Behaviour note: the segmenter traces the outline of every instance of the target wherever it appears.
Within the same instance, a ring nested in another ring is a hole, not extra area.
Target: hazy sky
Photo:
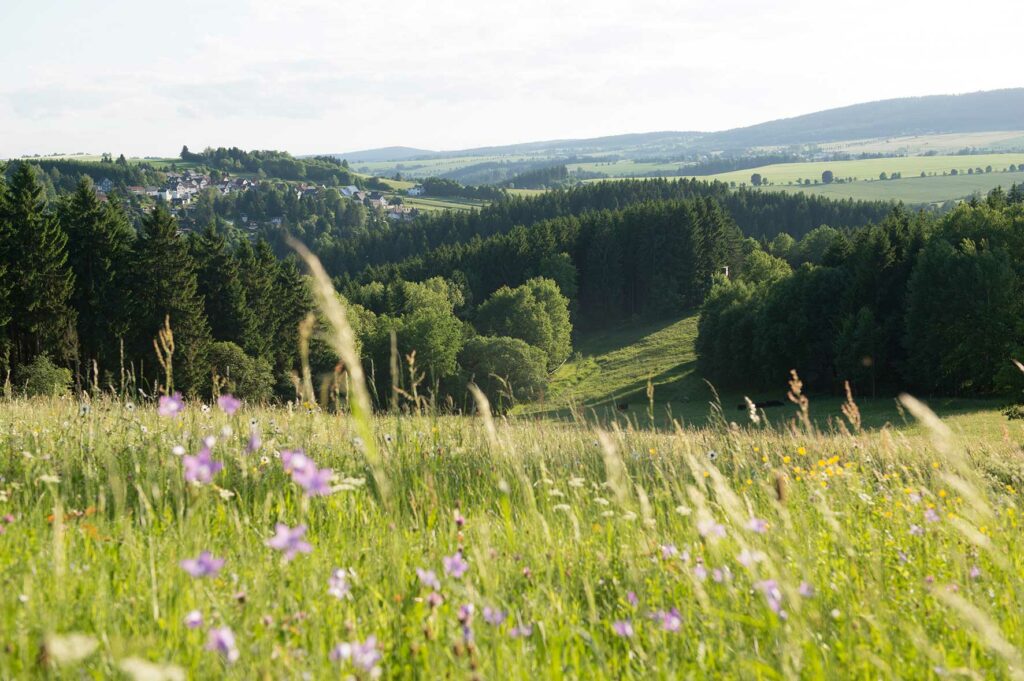
[[[933,0],[860,0],[856,2],[741,0],[395,0],[380,2],[331,0],[0,0],[0,156],[74,151],[175,155],[183,145],[283,149],[299,154],[402,145],[440,149],[657,130],[719,130],[851,103],[899,96],[965,92],[1023,85],[1021,29],[1024,13],[1020,0],[975,0],[967,4]]]

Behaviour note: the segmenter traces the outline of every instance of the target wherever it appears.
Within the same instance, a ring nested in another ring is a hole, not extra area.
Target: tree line
[[[280,390],[295,365],[297,325],[311,307],[306,285],[293,259],[278,259],[267,242],[230,241],[215,222],[200,234],[186,236],[162,203],[143,217],[137,229],[117,200],[100,202],[90,179],[82,178],[75,191],[48,202],[32,165],[19,162],[7,182],[0,183],[0,356],[7,385],[20,387],[44,374],[75,380],[78,385],[118,391],[151,393],[157,383],[200,395],[211,389],[215,374],[228,385],[236,383],[261,400]],[[154,339],[169,317],[173,333],[173,387],[154,351]]]
[[[330,156],[319,156],[307,158],[295,158],[286,152],[266,150],[247,151],[234,147],[207,148],[198,153],[191,152],[185,145],[180,154],[182,161],[203,165],[213,169],[233,173],[248,173],[294,181],[306,181],[335,186],[360,185],[359,176],[350,171],[347,163]]]
[[[734,278],[719,277],[702,308],[697,345],[700,372],[711,381],[723,386],[750,389],[782,386],[793,368],[807,384],[822,390],[837,390],[848,380],[860,393],[912,389],[927,393],[958,395],[1006,394],[1020,388],[1022,376],[1010,359],[1024,356],[1024,265],[1024,187],[1014,185],[1009,192],[997,188],[984,199],[963,203],[942,217],[896,209],[879,223],[853,230],[833,230],[816,234],[816,245],[780,238],[767,242],[746,241],[743,268]]]

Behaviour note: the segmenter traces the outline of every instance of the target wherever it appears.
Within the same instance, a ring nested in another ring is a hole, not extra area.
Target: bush
[[[547,377],[546,370],[547,354],[519,339],[507,337],[484,337],[473,337],[465,344],[459,357],[465,381],[476,383],[487,396],[496,412],[505,411],[518,401],[526,401],[538,398],[546,385]]]
[[[17,384],[23,386],[23,391],[26,396],[59,396],[67,394],[72,381],[72,375],[71,370],[56,366],[46,355],[39,355],[31,363],[20,368],[17,377]]]
[[[242,399],[254,402],[264,402],[269,400],[273,394],[274,380],[272,367],[265,359],[249,357],[237,344],[229,342],[216,342],[211,345],[210,358],[212,368],[222,382],[223,389]]]

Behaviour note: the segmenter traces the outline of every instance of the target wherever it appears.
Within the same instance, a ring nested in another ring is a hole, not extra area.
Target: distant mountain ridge
[[[748,149],[755,147],[784,146],[924,134],[981,132],[1024,129],[1024,87],[953,95],[938,95],[892,99],[856,104],[719,132],[669,131],[626,134],[594,138],[554,140],[446,151],[435,151],[405,147],[387,147],[332,155],[354,162],[401,161],[460,156],[540,155],[569,157],[576,155],[613,154],[628,150],[633,157],[642,156],[648,148],[651,154],[663,154],[667,151],[714,151]]]

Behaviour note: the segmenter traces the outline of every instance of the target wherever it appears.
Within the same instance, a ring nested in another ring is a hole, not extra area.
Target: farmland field
[[[849,198],[860,200],[886,200],[901,201],[911,204],[937,203],[949,200],[965,198],[977,193],[984,195],[998,186],[1008,190],[1013,183],[1024,183],[1024,172],[1006,173],[992,173],[952,176],[906,177],[896,180],[846,183],[825,185],[821,184],[801,187],[774,185],[765,189],[795,192],[804,192],[838,199]]]
[[[955,170],[966,175],[969,169],[992,167],[994,173],[1002,172],[1010,166],[1024,164],[1024,153],[990,154],[959,156],[915,156],[845,161],[830,161],[778,164],[702,177],[704,179],[750,184],[752,174],[759,173],[775,186],[806,179],[821,181],[822,171],[832,170],[836,179],[852,178],[856,180],[877,180],[882,172],[890,175],[895,172],[903,173],[904,178],[919,176],[921,172],[938,175]]]

